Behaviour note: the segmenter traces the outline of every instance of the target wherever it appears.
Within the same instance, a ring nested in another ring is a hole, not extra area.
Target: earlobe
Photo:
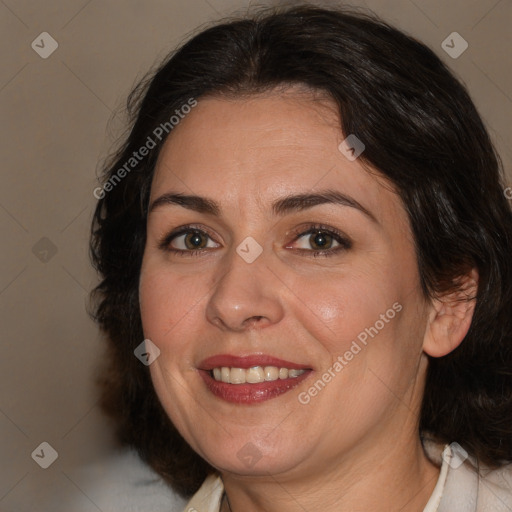
[[[460,344],[469,330],[473,317],[478,287],[478,273],[476,269],[472,269],[470,273],[460,279],[460,285],[456,290],[436,299],[432,300],[424,338],[423,347],[424,352],[433,357],[441,357],[455,350]]]

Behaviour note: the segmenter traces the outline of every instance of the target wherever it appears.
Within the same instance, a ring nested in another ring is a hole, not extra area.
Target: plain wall
[[[0,1],[0,38],[2,45],[2,64],[0,68],[0,107],[2,116],[1,153],[0,224],[2,245],[0,268],[1,357],[0,362],[0,510],[30,510],[29,503],[38,492],[76,493],[78,499],[82,491],[65,476],[72,468],[101,458],[112,446],[111,432],[98,410],[92,376],[102,355],[101,336],[86,312],[87,295],[97,281],[88,259],[88,236],[99,166],[124,126],[122,110],[126,96],[138,78],[195,28],[236,10],[243,14],[250,2],[227,0],[150,1],[50,0],[41,3],[24,0]],[[512,3],[508,0],[372,0],[350,2],[368,8],[431,46],[467,85],[500,153],[512,185],[512,147],[511,142],[512,92],[511,39]],[[56,449],[60,458],[44,471],[31,458],[31,454],[44,440]],[[467,50],[455,60],[440,45],[455,30],[470,44]],[[43,32],[47,32],[58,42],[58,49],[44,60],[30,45]]]

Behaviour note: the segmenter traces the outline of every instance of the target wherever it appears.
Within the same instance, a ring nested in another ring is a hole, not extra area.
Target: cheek
[[[348,273],[325,275],[321,278],[302,279],[295,282],[292,290],[296,293],[292,303],[298,308],[292,314],[312,336],[321,343],[334,358],[345,353],[360,334],[363,340],[367,331],[377,324],[379,332],[390,331],[389,327],[398,315],[392,305],[399,301],[400,291],[398,283],[391,279],[392,271],[357,271],[353,269]],[[307,294],[299,293],[299,290],[307,290]],[[383,314],[388,323],[380,319]]]
[[[175,334],[194,325],[194,319],[201,304],[201,299],[205,294],[205,290],[199,289],[197,279],[186,279],[160,265],[147,265],[142,268],[139,286],[139,296],[142,324],[145,337],[150,339],[163,351],[172,347],[175,352],[180,346],[180,339],[185,346],[185,338]]]

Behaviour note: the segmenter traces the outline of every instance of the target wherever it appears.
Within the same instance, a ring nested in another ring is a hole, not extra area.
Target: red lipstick
[[[312,373],[312,369],[306,365],[292,362],[266,355],[237,356],[225,354],[221,354],[204,359],[199,366],[199,373],[209,391],[217,397],[228,402],[240,404],[256,404],[279,396],[294,388],[298,385]],[[249,369],[257,366],[274,366],[278,368],[305,370],[303,374],[295,377],[257,383],[233,384],[218,381],[213,378],[212,373],[213,368],[230,367]]]

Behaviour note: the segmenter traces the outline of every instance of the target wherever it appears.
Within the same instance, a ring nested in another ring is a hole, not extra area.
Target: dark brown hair
[[[298,83],[328,94],[338,106],[343,134],[355,134],[367,146],[360,159],[377,170],[397,189],[409,217],[415,239],[418,267],[425,296],[432,297],[457,288],[457,279],[475,266],[479,273],[479,287],[472,326],[462,344],[446,357],[430,358],[419,432],[430,431],[438,441],[458,443],[483,462],[495,467],[512,458],[512,212],[506,199],[498,157],[468,93],[433,52],[414,39],[371,16],[305,5],[262,13],[209,27],[184,44],[134,90],[127,103],[134,123],[121,148],[104,171],[103,180],[114,185],[101,191],[92,226],[91,255],[102,280],[93,293],[95,316],[107,338],[109,354],[101,376],[103,409],[115,419],[119,439],[132,447],[181,494],[192,494],[213,469],[191,449],[169,421],[154,391],[147,367],[141,364],[132,351],[144,340],[138,301],[139,274],[145,244],[147,208],[154,166],[165,137],[158,141],[154,131],[192,98],[198,101],[207,94],[240,97]],[[148,140],[149,136],[156,145],[115,182],[111,179]]]

